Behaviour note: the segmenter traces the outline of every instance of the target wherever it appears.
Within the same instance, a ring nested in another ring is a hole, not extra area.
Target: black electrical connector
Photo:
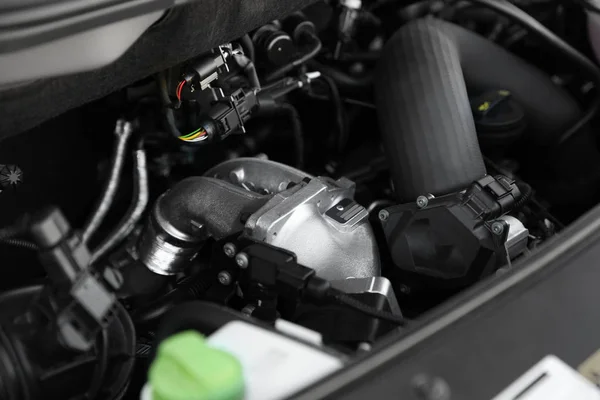
[[[91,257],[86,245],[77,234],[73,232],[63,214],[56,207],[45,211],[33,219],[30,226],[31,233],[36,243],[41,248],[40,259],[52,283],[46,295],[40,298],[41,302],[51,304],[56,318],[56,334],[62,344],[70,349],[78,351],[88,351],[96,342],[98,334],[111,323],[118,302],[114,292],[118,289],[119,280],[104,281],[89,268]],[[116,270],[112,274],[119,274]]]
[[[273,246],[261,242],[257,242],[242,250],[248,257],[248,264],[246,270],[246,279],[252,284],[259,285],[266,288],[270,287],[274,288],[278,296],[289,301],[295,302],[299,300],[313,303],[318,305],[335,304],[346,306],[366,315],[398,325],[406,325],[406,320],[401,316],[374,308],[344,293],[332,288],[330,282],[317,276],[315,271],[298,263],[294,254]]]
[[[473,184],[467,191],[463,197],[464,204],[474,212],[476,218],[486,221],[500,216],[512,210],[522,196],[521,192],[516,182],[502,175],[495,177],[488,175]]]
[[[238,89],[229,96],[215,104],[206,115],[206,116],[199,124],[207,133],[209,140],[221,140],[238,130],[245,132],[245,123],[250,119],[258,104],[256,93],[254,90],[250,90]]]

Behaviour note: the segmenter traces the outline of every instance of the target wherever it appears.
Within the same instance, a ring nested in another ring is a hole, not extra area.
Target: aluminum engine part
[[[400,308],[391,283],[386,277],[372,277],[372,278],[350,279],[339,280],[331,282],[332,287],[348,294],[363,294],[370,293],[382,295],[387,298],[391,313],[402,315]]]
[[[509,226],[508,236],[505,244],[510,259],[514,259],[523,253],[528,247],[529,231],[520,220],[514,217],[506,215],[498,219],[504,220]]]
[[[353,201],[355,187],[354,183],[344,178],[337,181],[322,177],[312,178],[307,174],[290,167],[270,161],[257,159],[237,159],[220,164],[207,173],[208,176],[220,178],[241,186],[249,190],[273,194],[270,200],[261,208],[250,216],[245,225],[245,234],[256,240],[260,240],[295,253],[299,263],[316,270],[320,277],[331,280],[351,278],[366,278],[380,275],[380,264],[377,246],[368,218],[366,209]]]
[[[339,279],[371,277],[380,275],[380,267],[377,247],[371,227],[368,221],[368,213],[365,208],[352,201],[354,193],[354,183],[344,178],[336,182],[323,178],[316,178],[277,194],[264,206],[250,217],[246,224],[245,233],[249,236],[295,253],[299,263],[316,270],[320,277],[331,280]]]
[[[252,214],[268,201],[269,197],[248,191],[221,180],[205,177],[193,177],[181,181],[157,200],[137,247],[138,258],[152,271],[161,275],[171,275],[179,272],[187,266],[200,249],[205,239],[209,237],[217,240],[243,230],[242,216]]]
[[[223,180],[244,188],[249,191],[264,194],[274,194],[285,190],[290,186],[298,183],[305,179],[312,179],[312,176],[292,167],[267,160],[256,158],[239,158],[221,163],[206,172],[204,176]]]
[[[138,245],[138,252],[140,260],[145,264],[148,269],[159,275],[171,275],[177,273],[187,265],[196,254],[202,241],[197,238],[180,231],[172,226],[162,215],[159,205],[161,200],[159,199],[147,223]]]
[[[319,276],[326,279],[367,278],[380,275],[380,265],[377,247],[366,209],[353,201],[355,183],[343,178],[337,181],[322,177],[314,178],[303,172],[275,162],[254,158],[230,160],[214,167],[203,177],[189,178],[177,184],[157,201],[137,248],[140,260],[153,272],[163,275],[170,275],[181,271],[199,251],[206,238],[218,240],[241,231],[255,240],[260,240],[295,253],[299,263],[316,270]]]

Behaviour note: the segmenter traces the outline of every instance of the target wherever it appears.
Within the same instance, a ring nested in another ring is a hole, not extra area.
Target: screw
[[[244,269],[248,268],[249,264],[249,259],[247,254],[242,252],[238,254],[237,254],[235,258],[236,263],[240,268]]]
[[[386,210],[381,210],[378,215],[380,220],[382,221],[386,221],[389,217],[389,212]]]
[[[493,223],[491,227],[492,232],[496,235],[500,235],[503,233],[504,229],[504,224],[501,222],[497,221]]]
[[[429,199],[425,196],[419,196],[416,201],[417,207],[421,209],[423,209],[427,207],[428,205]]]
[[[237,250],[235,245],[232,243],[226,243],[223,248],[224,252],[228,257],[233,258],[235,255]]]
[[[336,209],[340,211],[344,210],[344,206],[342,205],[338,205],[337,204]]]
[[[222,285],[227,286],[231,284],[232,280],[231,274],[229,272],[225,271],[221,271],[218,275],[218,280]]]

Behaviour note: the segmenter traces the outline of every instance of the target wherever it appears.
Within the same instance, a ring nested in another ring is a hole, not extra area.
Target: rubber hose
[[[239,39],[240,44],[246,56],[254,63],[255,61],[255,49],[254,44],[251,39],[248,33]]]
[[[306,53],[297,59],[287,64],[282,66],[270,73],[265,77],[265,82],[272,82],[277,79],[280,78],[295,68],[311,60],[318,55],[322,48],[322,43],[319,38],[315,36],[311,36],[311,40],[313,40],[313,47]]]
[[[298,112],[295,107],[288,103],[283,103],[280,107],[283,113],[286,114],[291,124],[292,131],[294,142],[294,148],[296,161],[295,166],[296,168],[301,169],[304,167],[304,138],[302,125],[300,117]]]
[[[380,123],[397,195],[402,200],[412,201],[420,195],[429,194],[439,195],[461,190],[485,174],[468,94],[476,96],[490,91],[502,89],[510,91],[514,100],[520,104],[526,113],[532,141],[539,146],[549,146],[559,140],[561,134],[580,119],[581,113],[575,101],[561,88],[555,85],[547,75],[488,40],[457,25],[434,19],[414,21],[401,28],[387,44],[379,64],[375,91]]]
[[[205,177],[190,177],[179,182],[157,200],[155,206],[162,218],[167,222],[169,227],[187,236],[194,237],[198,234],[194,225],[189,221],[201,221],[208,235],[216,240],[220,240],[234,232],[243,230],[244,225],[240,220],[240,216],[244,213],[254,213],[268,201],[267,197],[233,185],[220,179]]]
[[[340,70],[333,67],[322,64],[314,60],[310,60],[307,64],[309,68],[321,72],[323,75],[328,76],[334,80],[340,89],[351,91],[362,91],[370,89],[373,84],[373,77],[370,75],[360,78],[351,76]]]
[[[120,183],[121,175],[125,157],[127,144],[133,132],[133,125],[129,122],[121,120],[117,122],[117,126],[115,130],[116,139],[113,155],[110,175],[104,187],[103,194],[94,211],[88,221],[84,226],[81,237],[83,243],[88,243],[90,239],[100,226],[114,201],[115,195]]]
[[[103,388],[103,384],[107,373],[109,361],[109,344],[107,328],[103,328],[99,334],[99,338],[97,346],[98,358],[92,382],[88,391],[85,396],[85,399],[90,400],[98,399]]]
[[[395,34],[385,47],[376,75],[375,94],[380,125],[397,197],[402,201],[411,201],[422,195],[442,195],[462,190],[475,181],[486,175],[486,171],[478,141],[465,81],[463,77],[458,46],[436,21],[419,20],[405,26]]]
[[[91,264],[99,259],[124,240],[125,240],[139,222],[148,203],[149,197],[148,179],[146,153],[143,147],[143,143],[141,140],[138,146],[134,153],[134,189],[131,204],[125,215],[117,225],[115,229],[108,235],[92,254],[91,259]]]
[[[258,77],[256,69],[252,60],[244,55],[236,54],[234,58],[237,64],[241,67],[248,78],[251,84],[253,89],[257,91],[261,89],[261,85]]]
[[[337,85],[333,79],[323,74],[320,78],[327,84],[330,96],[335,112],[335,120],[338,133],[338,137],[336,149],[339,155],[343,154],[344,151],[348,142],[349,136],[348,128],[345,119],[345,112],[343,103]]]
[[[586,73],[595,84],[596,88],[600,87],[600,68],[588,58],[572,46],[551,31],[533,17],[513,4],[505,0],[468,0],[471,2],[492,9],[502,15],[522,25],[526,30],[551,46],[558,52],[572,62],[578,65],[584,73]],[[589,107],[585,114],[563,133],[555,144],[559,145],[565,142],[575,135],[581,132],[584,127],[593,119],[600,109],[600,94],[597,95],[593,102]]]

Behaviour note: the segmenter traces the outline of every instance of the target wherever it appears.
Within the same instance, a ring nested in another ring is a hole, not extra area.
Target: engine
[[[0,297],[0,398],[10,400],[52,398],[175,400],[208,399],[285,399],[355,362],[378,345],[412,332],[425,313],[481,282],[516,271],[568,223],[599,202],[600,150],[592,133],[599,102],[590,87],[600,86],[600,67],[571,43],[583,35],[589,38],[589,50],[597,49],[598,16],[589,17],[589,30],[569,29],[595,10],[586,0],[566,6],[553,1],[401,1],[321,1],[268,23],[257,24],[242,37],[224,39],[209,50],[162,60],[110,94],[47,123],[68,127],[85,123],[88,135],[72,134],[87,143],[78,167],[95,175],[75,189],[94,201],[77,201],[60,185],[51,203],[27,211],[0,229],[0,249],[9,248],[18,264],[37,266],[26,286],[8,284]],[[1,196],[22,196],[17,184],[30,178],[13,164],[0,167]],[[182,16],[154,13],[148,35],[159,35],[175,19],[198,14],[197,6],[185,5]],[[548,47],[565,62],[554,68],[546,64]],[[56,160],[67,158],[68,143],[52,146]],[[36,181],[43,184],[54,163],[40,167]],[[127,58],[145,54],[135,46]],[[47,90],[62,86],[60,76]],[[181,29],[201,29],[191,22]],[[37,75],[37,66],[23,75]]]

